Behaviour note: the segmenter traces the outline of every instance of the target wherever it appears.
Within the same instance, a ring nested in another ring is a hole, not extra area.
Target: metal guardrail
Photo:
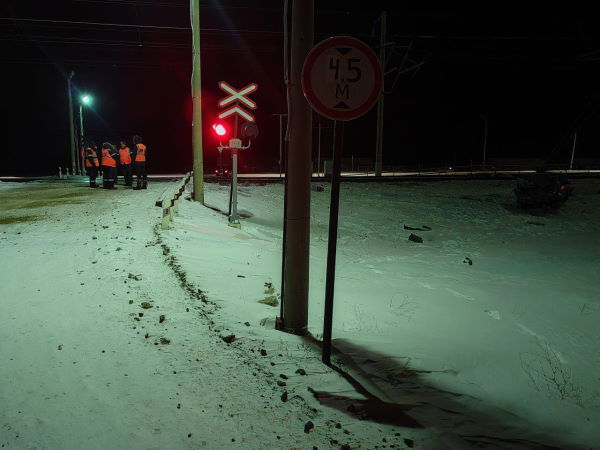
[[[162,208],[162,215],[161,230],[170,229],[170,226],[173,221],[173,216],[178,214],[179,207],[179,203],[186,189],[186,187],[192,177],[192,172],[188,172],[182,179],[165,189],[159,198],[155,203],[155,206]]]

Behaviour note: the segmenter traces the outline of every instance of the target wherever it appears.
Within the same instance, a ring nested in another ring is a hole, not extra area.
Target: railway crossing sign
[[[258,89],[258,84],[252,83],[238,90],[237,90],[224,81],[218,83],[219,88],[229,95],[219,100],[218,105],[220,107],[232,106],[221,112],[218,116],[219,119],[223,119],[232,115],[238,115],[245,120],[249,122],[255,122],[254,116],[243,109],[242,105],[251,109],[257,109],[257,103],[246,96],[254,92]]]
[[[242,145],[242,140],[238,136],[238,116],[246,121],[242,128],[243,136],[249,138],[254,138],[258,136],[258,128],[256,125],[254,116],[245,110],[244,107],[254,110],[257,109],[257,103],[247,96],[258,89],[258,83],[252,83],[238,90],[233,87],[224,81],[218,83],[219,88],[228,95],[218,101],[218,107],[227,109],[218,114],[218,119],[224,119],[231,116],[235,117],[235,123],[233,137],[229,139],[229,146],[219,145],[218,150],[228,149],[231,151],[232,161],[231,193],[229,201],[229,225],[240,228],[240,223],[237,208],[237,199],[238,151],[248,149],[251,144],[250,139],[247,146]],[[222,124],[220,129],[218,124],[214,124],[213,129],[218,136],[223,136],[227,133]]]
[[[383,75],[380,63],[376,55],[364,42],[351,37],[344,36],[330,38],[320,42],[310,51],[304,63],[301,77],[304,95],[312,108],[322,115],[331,119],[345,121],[354,119],[366,113],[377,101],[381,93],[383,85]]]

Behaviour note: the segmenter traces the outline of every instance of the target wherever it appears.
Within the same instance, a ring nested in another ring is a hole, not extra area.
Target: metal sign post
[[[232,149],[231,154],[232,152],[232,213],[229,219],[233,224],[239,224],[239,218],[237,208],[237,178],[238,174],[237,157],[237,149]]]
[[[330,364],[334,291],[337,243],[339,208],[341,166],[342,144],[342,139],[343,133],[338,128],[338,121],[335,119],[333,134],[334,146],[332,158],[332,168],[331,189],[328,244],[325,297],[322,357],[323,363]],[[343,127],[343,121],[340,126]]]
[[[342,131],[337,122],[352,120],[366,113],[375,103],[381,94],[383,83],[383,74],[377,57],[369,47],[361,41],[350,37],[334,37],[321,42],[315,46],[307,56],[302,72],[302,83],[305,97],[315,111],[326,117],[334,120],[334,148],[332,173],[327,265],[323,335],[322,361],[329,365],[331,361],[331,345],[338,223],[342,145]]]
[[[238,149],[243,148],[241,144],[241,140],[236,138],[231,138],[229,146],[231,150],[232,160],[232,183],[231,187],[232,191],[231,200],[231,214],[229,218],[229,222],[234,226],[239,225],[239,219],[237,207],[237,187],[238,165]]]

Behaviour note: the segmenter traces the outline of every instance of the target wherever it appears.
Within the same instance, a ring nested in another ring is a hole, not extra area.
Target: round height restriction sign
[[[302,72],[302,84],[304,94],[313,109],[322,115],[331,119],[345,121],[354,119],[366,113],[377,101],[383,86],[383,76],[380,64],[376,55],[366,44],[359,40],[351,37],[334,37],[325,40],[316,45],[310,52],[305,60]]]

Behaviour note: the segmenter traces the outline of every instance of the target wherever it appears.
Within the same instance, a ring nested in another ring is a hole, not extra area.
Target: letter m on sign
[[[341,88],[340,84],[337,84],[336,87],[336,99],[344,96],[345,93],[345,98],[348,99],[349,97],[349,87],[347,84],[342,86]]]

